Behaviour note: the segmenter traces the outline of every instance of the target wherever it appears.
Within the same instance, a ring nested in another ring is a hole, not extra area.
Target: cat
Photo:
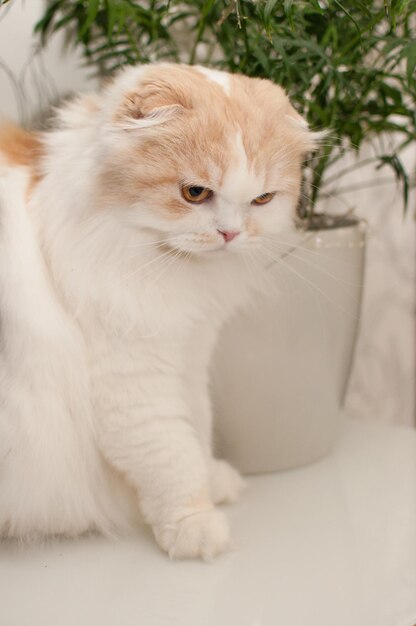
[[[195,66],[163,63],[126,68],[97,94],[79,96],[57,112],[52,128],[43,134],[6,126],[0,133],[0,529],[1,537],[30,539],[52,535],[76,536],[91,530],[110,535],[130,531],[141,517],[151,526],[158,545],[172,557],[209,559],[229,548],[230,534],[226,515],[215,505],[237,500],[244,483],[241,477],[227,462],[213,458],[211,409],[209,395],[209,362],[220,326],[260,288],[258,274],[247,269],[247,255],[259,251],[264,240],[293,230],[304,156],[316,146],[316,136],[289,102],[284,90],[272,82]]]

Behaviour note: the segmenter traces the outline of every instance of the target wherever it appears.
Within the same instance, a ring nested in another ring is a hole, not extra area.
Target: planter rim
[[[359,225],[366,225],[367,223],[365,219],[359,217],[345,216],[334,216],[326,214],[316,214],[316,224],[306,219],[298,222],[298,231],[310,232],[325,231],[353,227]]]

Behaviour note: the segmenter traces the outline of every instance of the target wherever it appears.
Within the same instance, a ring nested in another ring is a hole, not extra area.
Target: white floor
[[[416,622],[416,432],[409,429],[383,426],[369,422],[350,421],[336,450],[328,459],[300,470],[249,478],[249,487],[240,504],[229,509],[236,544],[234,551],[210,564],[198,562],[171,562],[156,547],[147,528],[132,540],[115,541],[93,538],[28,548],[0,544],[0,625],[5,626],[357,626],[414,626]]]

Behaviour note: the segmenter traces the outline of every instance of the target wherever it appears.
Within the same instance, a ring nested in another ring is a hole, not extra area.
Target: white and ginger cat
[[[226,516],[214,505],[237,499],[243,483],[236,469],[212,457],[208,366],[218,328],[255,290],[256,273],[249,271],[246,255],[260,249],[261,242],[293,229],[294,211],[299,194],[302,158],[314,145],[314,136],[291,106],[282,89],[269,82],[186,65],[160,64],[126,69],[98,95],[80,97],[60,110],[52,130],[40,135],[8,126],[0,135],[0,536],[28,539],[50,535],[75,536],[91,529],[107,534],[124,532],[135,525],[140,511],[162,549],[174,557],[211,557],[228,548],[229,532]]]

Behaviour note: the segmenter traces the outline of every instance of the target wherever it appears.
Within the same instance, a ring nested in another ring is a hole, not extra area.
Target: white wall
[[[73,48],[64,53],[62,35],[56,35],[45,52],[39,49],[39,40],[33,36],[33,27],[42,14],[45,4],[43,0],[12,0],[0,9],[0,118],[26,122],[37,111],[61,95],[80,90],[90,90],[95,88],[96,81],[89,79],[93,71],[82,67],[82,59]]]
[[[368,222],[368,241],[361,328],[346,403],[348,409],[357,416],[371,415],[381,420],[406,425],[415,425],[415,392],[416,370],[415,366],[416,338],[415,310],[416,300],[416,224],[415,219],[416,203],[415,189],[411,190],[409,206],[405,217],[403,211],[401,194],[387,167],[377,171],[374,167],[368,166],[343,178],[331,185],[331,190],[360,184],[364,181],[373,181],[377,184],[369,189],[342,194],[326,201],[326,207],[342,202],[344,207],[355,207],[357,214]],[[416,152],[413,144],[402,157],[409,169],[415,173]],[[368,146],[363,152],[363,158],[371,156],[372,152]]]
[[[338,182],[338,188],[349,182],[356,183],[364,179],[378,177],[379,185],[368,190],[342,196],[328,201],[328,205],[358,206],[358,213],[369,221],[370,229],[363,313],[354,369],[347,400],[348,408],[358,416],[370,415],[380,419],[409,425],[414,424],[415,406],[415,226],[414,218],[415,198],[413,190],[407,218],[403,219],[400,199],[393,182],[383,184],[386,171],[374,172],[370,168],[363,174],[351,176]],[[32,36],[33,25],[41,14],[43,4],[41,0],[14,1],[0,9],[0,117],[23,121],[27,121],[33,113],[60,93],[94,88],[96,83],[88,78],[91,71],[81,68],[81,60],[74,50],[62,53],[62,37],[56,36],[45,52],[39,52]],[[415,151],[413,146],[407,153],[407,162],[415,164]]]

